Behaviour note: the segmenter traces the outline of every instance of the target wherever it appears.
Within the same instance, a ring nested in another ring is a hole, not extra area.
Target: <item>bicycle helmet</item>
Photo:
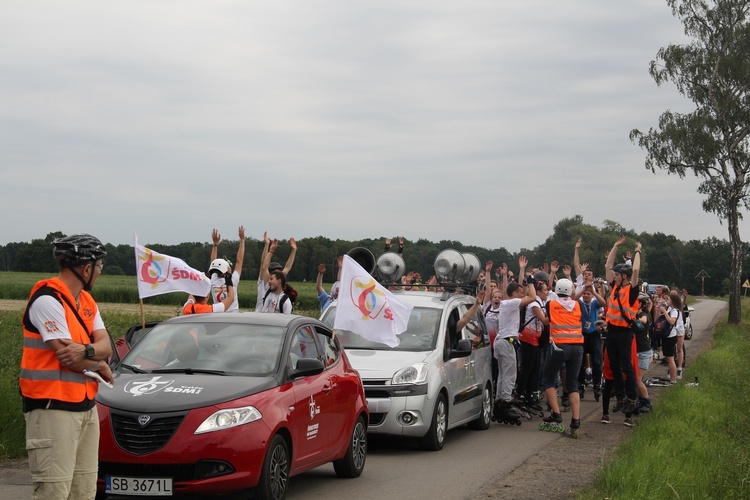
[[[572,281],[566,278],[562,278],[557,281],[555,287],[555,293],[562,296],[568,296],[568,297],[572,294],[573,290],[573,285]]]
[[[276,271],[274,270],[279,270],[279,271],[283,270],[283,266],[280,263],[276,262],[271,262],[268,267],[268,271],[271,272]]]
[[[106,249],[100,240],[93,236],[88,234],[76,234],[64,237],[53,240],[53,257],[57,261],[64,267],[77,267],[88,263],[97,261],[107,255]]]
[[[208,275],[210,278],[213,274],[217,273],[223,276],[225,274],[229,271],[230,264],[224,259],[217,258],[212,261],[209,268]]]
[[[628,264],[620,263],[614,266],[611,270],[616,273],[627,276],[629,278],[632,276],[633,272],[632,266]]]

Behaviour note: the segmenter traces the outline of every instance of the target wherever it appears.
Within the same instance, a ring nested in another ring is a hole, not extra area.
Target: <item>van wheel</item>
[[[355,478],[360,476],[364,469],[367,453],[367,433],[363,418],[360,416],[355,423],[349,443],[346,454],[343,459],[333,462],[335,472],[338,477],[347,478]]]
[[[482,403],[481,412],[478,418],[468,423],[468,428],[475,430],[485,430],[489,428],[491,420],[493,405],[491,389],[491,384],[488,383],[485,388],[482,394]]]
[[[444,395],[440,393],[437,400],[433,414],[431,425],[426,435],[419,439],[419,445],[421,449],[432,451],[438,451],[442,449],[444,445],[447,430],[448,418],[448,412],[447,403]]]

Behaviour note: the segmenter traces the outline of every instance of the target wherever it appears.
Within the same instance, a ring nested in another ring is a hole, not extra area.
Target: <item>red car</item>
[[[101,387],[97,399],[101,430],[98,486],[100,494],[166,496],[177,494],[216,495],[254,490],[256,497],[279,499],[285,496],[288,477],[332,461],[338,476],[359,477],[366,462],[368,413],[362,383],[330,329],[313,318],[283,314],[221,313],[179,316],[147,329],[129,332],[127,339],[132,348],[115,367],[115,388]]]

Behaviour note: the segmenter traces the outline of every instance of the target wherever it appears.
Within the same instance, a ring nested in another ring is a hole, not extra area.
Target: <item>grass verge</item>
[[[712,346],[690,365],[683,382],[663,393],[651,414],[640,418],[636,431],[621,446],[614,460],[602,468],[593,487],[584,490],[578,497],[584,499],[631,499],[720,498],[750,498],[750,387],[747,382],[750,378],[750,327],[748,301],[743,302],[743,324],[731,327],[724,322],[717,325]],[[684,382],[691,382],[698,376],[699,388],[690,387]]]

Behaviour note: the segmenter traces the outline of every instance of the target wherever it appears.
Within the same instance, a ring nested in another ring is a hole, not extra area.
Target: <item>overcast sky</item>
[[[693,108],[670,84],[657,88],[647,69],[660,47],[685,41],[681,25],[664,0],[602,1],[316,1],[45,1],[3,2],[0,29],[0,200],[3,208],[0,244],[44,237],[48,232],[89,232],[112,244],[152,243],[207,242],[214,226],[228,239],[237,239],[237,227],[244,224],[248,237],[304,238],[321,235],[334,239],[397,237],[458,240],[465,244],[516,251],[542,244],[560,219],[580,214],[586,223],[600,227],[606,218],[638,232],[664,232],[682,239],[727,238],[726,225],[702,210],[697,179],[649,173],[644,166],[645,152],[628,141],[629,130],[654,128],[665,109],[688,112]],[[747,239],[749,224],[743,221],[740,235]]]

